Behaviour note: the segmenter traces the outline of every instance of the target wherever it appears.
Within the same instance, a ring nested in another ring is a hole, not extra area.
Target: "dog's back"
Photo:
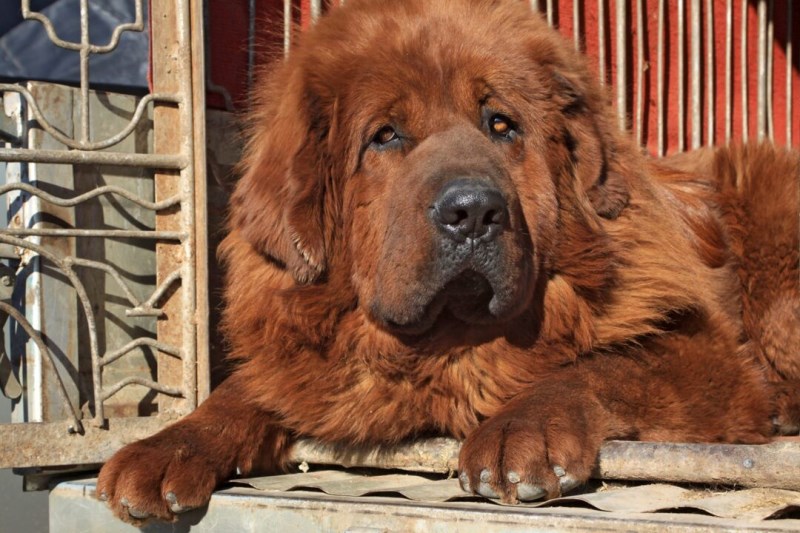
[[[740,261],[739,273],[743,288],[742,297],[743,325],[756,355],[778,387],[777,425],[784,431],[795,432],[800,428],[800,153],[765,145],[718,150],[714,161],[713,174],[719,179],[724,198],[731,198],[741,230],[733,244]]]
[[[705,149],[668,158],[669,167],[691,173],[707,183],[714,193],[707,198],[722,212],[725,229],[725,238],[736,257],[741,288],[742,321],[748,348],[778,389],[776,424],[782,432],[797,432],[800,428],[800,153],[764,143],[713,149]]]

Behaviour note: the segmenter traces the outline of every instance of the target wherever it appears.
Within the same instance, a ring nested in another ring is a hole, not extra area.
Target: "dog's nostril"
[[[459,241],[468,238],[494,238],[498,233],[507,216],[507,204],[501,192],[495,188],[481,181],[470,179],[461,179],[453,181],[446,185],[435,202],[435,212],[434,221],[451,237]]]
[[[440,222],[447,225],[456,226],[460,224],[470,216],[465,210],[459,210],[443,209],[439,206],[437,209],[438,218]]]

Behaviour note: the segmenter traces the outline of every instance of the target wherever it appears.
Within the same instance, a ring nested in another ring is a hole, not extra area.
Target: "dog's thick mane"
[[[286,62],[258,81],[246,146],[230,208],[229,233],[219,252],[227,267],[223,325],[234,370],[192,414],[154,436],[124,447],[100,471],[98,493],[121,518],[138,524],[146,515],[168,519],[207,502],[215,486],[236,471],[250,473],[257,464],[272,472],[285,468],[291,444],[300,436],[351,446],[388,445],[428,434],[464,438],[459,457],[459,483],[468,492],[510,503],[560,495],[589,478],[603,440],[619,438],[671,442],[766,443],[775,432],[800,428],[800,321],[799,258],[800,154],[766,145],[715,149],[658,160],[648,159],[618,125],[609,99],[580,54],[519,0],[350,0],[308,32]]]
[[[339,177],[330,173],[348,166],[330,159],[334,153],[328,138],[320,138],[321,155],[308,154],[308,147],[287,147],[284,153],[302,155],[288,162],[266,161],[262,146],[282,145],[309,134],[295,129],[335,123],[335,99],[311,92],[300,74],[308,63],[324,71],[314,73],[315,80],[325,79],[323,56],[340,68],[328,48],[307,46],[272,76],[256,105],[253,132],[242,163],[245,176],[271,168],[273,175],[238,188],[233,200],[232,231],[220,250],[229,270],[224,327],[232,352],[257,394],[253,399],[294,417],[289,425],[319,436],[366,441],[376,432],[371,424],[383,424],[382,439],[401,438],[431,430],[463,435],[520,390],[525,383],[579,357],[641,344],[682,327],[681,321],[739,320],[725,309],[738,309],[727,237],[715,211],[717,187],[703,178],[647,160],[625,135],[616,132],[611,106],[582,59],[553,32],[541,31],[542,21],[520,14],[522,7],[504,2],[496,7],[498,20],[524,20],[526,27],[514,28],[519,38],[535,35],[534,51],[556,75],[558,101],[569,121],[552,127],[550,165],[557,171],[560,194],[558,242],[549,243],[538,299],[523,315],[509,323],[477,333],[455,330],[416,339],[395,337],[368,320],[359,307],[349,270],[349,253],[342,241],[347,229],[341,227]],[[271,210],[287,213],[280,224],[288,234],[287,241],[267,243],[280,257],[265,257],[261,251],[273,230],[265,218]],[[307,181],[283,180],[279,174],[292,175],[303,156],[311,160],[301,172],[327,175],[317,191]],[[304,217],[279,207],[275,202],[296,203],[299,214],[308,209],[304,204],[324,195],[324,214]],[[324,239],[312,244],[293,234],[296,224],[322,224]],[[331,416],[371,404],[380,410],[356,427],[348,418]],[[324,43],[332,35],[352,35],[348,28],[339,28],[335,13],[314,38]],[[365,25],[381,8],[363,3]],[[399,395],[395,387],[406,381],[409,394],[392,402],[385,398]],[[284,116],[295,108],[304,110],[281,130]],[[602,167],[586,170],[584,160],[603,159]],[[439,420],[440,427],[420,426],[420,420]]]

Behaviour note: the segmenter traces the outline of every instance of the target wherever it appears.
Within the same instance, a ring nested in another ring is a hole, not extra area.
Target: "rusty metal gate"
[[[205,100],[202,72],[202,8],[197,0],[163,0],[150,5],[152,90],[143,97],[93,90],[89,59],[115,50],[125,32],[146,32],[146,3],[134,0],[135,19],[116,27],[107,43],[90,41],[89,0],[80,0],[80,40],[62,40],[47,17],[31,9],[29,0],[20,0],[23,19],[39,22],[53,45],[79,55],[80,81],[78,88],[41,82],[0,83],[0,133],[0,159],[7,169],[0,191],[7,206],[7,223],[0,233],[3,263],[0,319],[9,321],[10,351],[0,353],[0,387],[12,403],[12,424],[0,425],[0,468],[99,464],[123,444],[152,433],[170,420],[192,411],[209,392],[205,161]]]
[[[245,89],[251,82],[259,42],[275,38],[255,23],[264,6],[279,10],[283,31],[279,43],[287,54],[298,31],[344,0],[235,0],[205,4],[202,0],[160,0],[149,4],[152,85],[149,94],[140,97],[95,90],[91,84],[90,57],[115,50],[122,33],[146,31],[146,1],[134,0],[136,19],[117,27],[108,43],[93,43],[89,37],[89,0],[80,0],[80,41],[61,40],[46,17],[30,9],[30,0],[19,0],[23,16],[42,25],[52,43],[80,55],[80,84],[76,88],[36,82],[0,83],[0,159],[7,167],[0,193],[6,200],[9,220],[0,233],[0,307],[12,350],[0,354],[0,388],[13,404],[13,424],[0,425],[0,467],[61,467],[102,462],[123,444],[145,436],[194,409],[210,392],[208,235],[207,204],[218,199],[206,194],[206,157],[212,172],[219,159],[215,142],[206,150],[206,123],[227,120],[206,110],[206,92],[227,110],[246,105]],[[616,103],[621,127],[630,128],[642,145],[659,155],[740,138],[769,138],[795,146],[800,138],[799,106],[793,106],[800,69],[791,48],[800,33],[800,22],[790,0],[691,0],[577,1],[530,1],[592,58]],[[242,83],[224,78],[212,58],[215,10],[232,11],[237,5],[246,13],[239,43],[226,53],[245,55]],[[631,458],[644,457],[633,453],[602,472],[604,477],[630,479]],[[638,479],[665,478],[664,460],[638,465]],[[303,444],[294,455],[299,460],[331,461]],[[212,50],[204,46],[210,29]],[[687,453],[678,447],[673,456]]]

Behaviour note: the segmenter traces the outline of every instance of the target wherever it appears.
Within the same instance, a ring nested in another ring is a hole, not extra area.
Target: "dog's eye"
[[[511,119],[504,115],[500,114],[493,114],[489,120],[489,127],[493,135],[503,138],[510,138],[515,132],[515,125]]]
[[[399,138],[396,131],[393,127],[387,125],[382,127],[374,136],[372,142],[377,145],[381,147],[386,145]]]
[[[489,116],[488,125],[491,136],[500,141],[514,141],[517,137],[517,125],[509,118],[501,113],[493,113]]]

